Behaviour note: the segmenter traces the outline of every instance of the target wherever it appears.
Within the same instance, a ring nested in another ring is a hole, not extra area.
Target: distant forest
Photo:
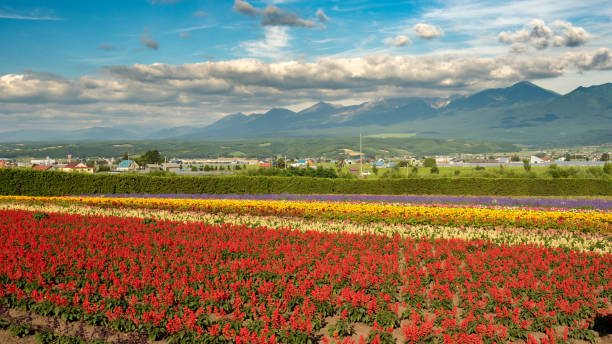
[[[160,151],[162,155],[171,158],[215,158],[219,157],[264,158],[285,156],[289,159],[296,158],[349,158],[359,153],[359,138],[351,138],[324,138],[262,139],[223,141],[191,140],[161,140],[66,143],[51,142],[13,143],[0,143],[0,158],[32,157],[37,158],[45,157],[60,158],[70,155],[77,157],[121,157],[126,151],[131,155],[138,155],[152,149]],[[377,138],[363,137],[363,152],[368,157],[383,158],[387,157],[460,153],[481,153],[514,152],[520,149],[511,143],[475,142],[447,139],[413,138]]]

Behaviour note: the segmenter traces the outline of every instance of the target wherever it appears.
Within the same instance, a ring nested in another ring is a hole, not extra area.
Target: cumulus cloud
[[[198,16],[203,17],[207,15],[207,13],[205,11],[202,10],[193,12],[194,17],[195,16]]]
[[[152,36],[147,27],[145,27],[144,32],[141,36],[141,43],[147,48],[153,49],[154,50],[158,50],[159,46],[159,45],[153,36]]]
[[[99,46],[98,47],[97,49],[99,50],[112,51],[116,49],[115,47],[111,45],[104,44]]]
[[[379,55],[352,58],[324,57],[312,62],[294,61],[267,63],[258,59],[242,59],[222,61],[211,61],[179,65],[161,63],[103,67],[101,76],[85,76],[69,79],[46,73],[9,74],[0,76],[0,118],[14,112],[22,116],[37,112],[55,118],[70,114],[81,114],[102,121],[118,120],[140,122],[144,113],[159,119],[159,123],[164,123],[170,117],[179,121],[209,121],[225,113],[254,110],[320,100],[361,99],[400,96],[407,94],[446,94],[478,90],[484,87],[499,87],[521,80],[552,78],[574,71],[612,70],[612,52],[608,47],[588,51],[571,51],[555,56],[530,57],[518,55],[508,55],[495,57],[421,56],[401,56]],[[286,27],[267,27],[266,39],[260,44],[255,42],[244,47],[262,54],[278,52],[287,44]]]
[[[440,28],[430,24],[419,23],[419,24],[414,25],[413,30],[415,35],[420,38],[425,39],[430,39],[443,36],[444,35],[444,31]]]
[[[330,20],[330,18],[326,15],[322,9],[318,9],[316,13],[316,15],[320,22],[329,22]]]
[[[267,6],[262,10],[254,7],[246,1],[240,0],[235,0],[233,8],[235,11],[252,17],[261,15],[261,24],[264,26],[281,26],[304,27],[311,28],[315,26],[314,22],[310,20],[305,20],[294,13],[276,6]]]
[[[260,10],[252,6],[249,2],[241,0],[235,0],[233,8],[236,12],[246,15],[251,16],[256,16],[260,14]]]
[[[385,44],[398,47],[404,46],[412,43],[412,41],[406,36],[403,35],[399,35],[392,38],[389,38],[385,39]]]
[[[264,10],[262,14],[262,20],[261,22],[263,26],[269,25],[302,27],[306,27],[310,28],[315,26],[314,22],[309,20],[305,20],[301,18],[296,14],[283,9],[281,9],[275,6],[267,6]]]
[[[551,46],[558,47],[575,47],[583,45],[593,38],[593,35],[588,32],[583,28],[574,26],[571,23],[562,21],[556,21],[550,26],[546,25],[545,22],[539,19],[534,19],[527,25],[521,29],[513,32],[502,31],[498,36],[499,42],[513,45],[520,44],[524,46],[531,46],[539,50],[545,49]]]
[[[573,63],[578,69],[586,71],[591,70],[608,70],[612,69],[612,51],[608,48],[600,48],[596,50],[591,52],[569,52],[564,55],[564,58]]]

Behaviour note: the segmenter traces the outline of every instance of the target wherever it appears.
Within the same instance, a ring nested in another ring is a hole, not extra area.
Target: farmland
[[[0,325],[15,333],[27,328],[38,337],[106,342],[221,343],[477,343],[510,342],[535,343],[576,343],[607,341],[612,307],[610,300],[612,289],[612,211],[608,200],[587,199],[334,195],[189,195],[123,195],[58,197],[0,196],[0,229],[3,239],[0,245]]]

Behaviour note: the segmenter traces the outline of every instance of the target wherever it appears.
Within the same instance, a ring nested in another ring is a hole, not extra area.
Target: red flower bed
[[[238,226],[224,224],[215,226],[199,223],[154,222],[140,219],[33,213],[22,211],[0,211],[0,304],[32,310],[38,314],[88,322],[126,332],[145,331],[154,339],[169,337],[171,341],[213,343],[235,342],[240,343],[300,343],[342,339],[351,334],[351,325],[359,321],[373,326],[367,342],[424,341],[452,342],[534,341],[529,333],[548,332],[545,340],[592,339],[595,333],[589,330],[595,316],[611,313],[609,298],[612,290],[612,255],[600,255],[526,246],[504,247],[481,241],[439,240],[434,242],[376,235],[336,234]],[[336,336],[322,329],[331,317],[340,319],[333,329]]]

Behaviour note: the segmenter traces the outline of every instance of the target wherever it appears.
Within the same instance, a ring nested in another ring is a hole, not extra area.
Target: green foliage
[[[160,163],[164,160],[163,159],[159,151],[157,150],[149,150],[134,160],[141,166],[143,166],[147,164],[156,164]]]
[[[603,172],[608,175],[612,175],[612,163],[605,163],[603,168]]]
[[[513,155],[510,160],[510,161],[514,162],[518,162],[521,161],[520,157],[517,155]]]
[[[523,159],[523,166],[525,170],[526,171],[530,171],[531,169],[530,160],[528,159]]]
[[[44,344],[50,344],[54,343],[58,341],[59,337],[58,335],[51,331],[41,331],[43,332],[38,332],[35,336],[35,338],[39,343]]]
[[[433,174],[439,174],[439,168],[436,166],[432,166],[430,170],[430,173]]]
[[[35,333],[35,329],[32,327],[28,325],[22,325],[12,324],[8,327],[8,331],[13,335],[21,338],[27,336],[33,335]]]
[[[285,177],[296,176],[310,177],[327,178],[338,178],[339,176],[334,168],[327,168],[320,166],[316,168],[312,168],[308,167],[304,168],[293,167],[278,169],[280,168],[267,168],[249,169],[245,170],[243,174],[250,176],[281,176]]]
[[[354,327],[347,319],[341,318],[335,323],[335,324],[329,327],[328,332],[330,336],[335,337],[335,336],[342,337],[346,337],[352,335],[354,331]]]
[[[459,195],[515,195],[542,196],[546,195],[567,196],[612,196],[612,180],[601,178],[557,178],[553,179],[537,178],[484,178],[474,177],[396,178],[364,180],[343,178],[326,178],[236,175],[232,176],[189,176],[163,177],[143,175],[117,175],[68,173],[53,171],[39,171],[28,169],[0,169],[0,195],[52,196],[94,194],[152,193],[209,193],[213,194],[244,193],[252,194],[267,193],[326,194],[436,194]],[[266,169],[282,172],[285,169]],[[315,169],[300,169],[315,171]]]
[[[426,158],[423,163],[423,167],[432,167],[436,166],[436,162],[435,158]]]
[[[606,153],[603,153],[600,159],[600,161],[610,161],[610,154],[608,152],[604,152]]]
[[[41,220],[47,219],[50,216],[46,213],[42,212],[36,212],[31,216],[35,219],[40,221]]]

